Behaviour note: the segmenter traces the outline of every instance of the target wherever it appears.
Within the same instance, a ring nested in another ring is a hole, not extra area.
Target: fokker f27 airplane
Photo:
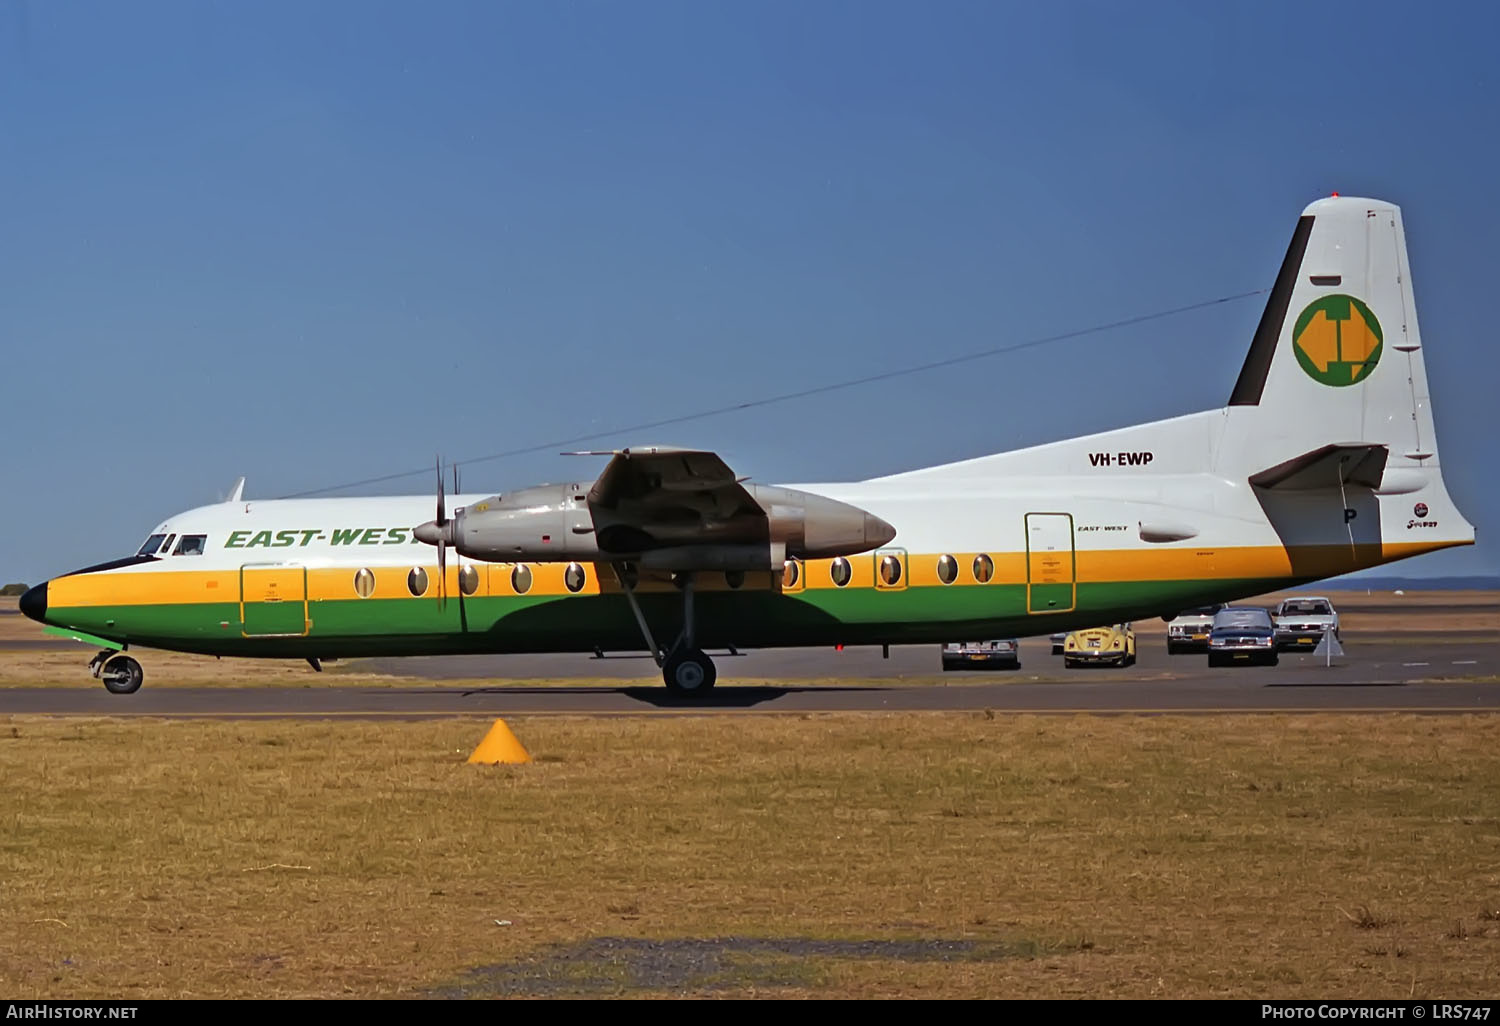
[[[1442,480],[1401,215],[1389,202],[1336,196],[1309,204],[1302,215],[1227,405],[1220,409],[861,482],[773,487],[747,483],[711,452],[660,448],[619,449],[592,483],[541,486],[497,495],[455,495],[447,517],[440,470],[437,500],[409,497],[245,501],[238,486],[229,501],[184,512],[160,524],[135,556],[64,575],[26,592],[23,612],[101,650],[90,666],[112,692],[134,692],[143,675],[126,646],[231,656],[319,659],[381,655],[649,650],[673,693],[702,693],[716,681],[707,648],[929,643],[974,636],[1029,635],[1177,612],[1474,541],[1474,531],[1451,502]]]

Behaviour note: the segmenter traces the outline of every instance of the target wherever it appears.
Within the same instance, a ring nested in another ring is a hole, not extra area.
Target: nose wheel
[[[108,691],[113,694],[131,694],[139,689],[143,680],[143,670],[138,661],[126,655],[115,655],[102,661],[97,660],[90,665],[95,675],[99,677]]]

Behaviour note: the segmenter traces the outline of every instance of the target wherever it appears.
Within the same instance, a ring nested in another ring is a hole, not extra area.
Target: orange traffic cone
[[[471,764],[523,764],[532,762],[531,756],[502,719],[497,719],[482,741],[466,761]]]

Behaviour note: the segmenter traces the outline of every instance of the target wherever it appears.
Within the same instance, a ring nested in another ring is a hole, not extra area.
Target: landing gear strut
[[[139,689],[143,680],[143,671],[140,663],[131,657],[105,650],[98,653],[89,663],[89,668],[92,675],[102,680],[106,689],[113,694],[131,694]]]
[[[636,575],[630,568],[616,563],[614,570],[654,659],[661,668],[667,689],[676,696],[700,695],[708,692],[714,685],[717,676],[714,662],[701,650],[696,647],[694,617],[694,580],[691,572],[679,575],[684,597],[684,624],[682,632],[669,651],[663,654],[657,645],[634,594]]]

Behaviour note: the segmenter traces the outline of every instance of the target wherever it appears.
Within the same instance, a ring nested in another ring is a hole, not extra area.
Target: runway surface
[[[976,683],[961,685],[734,686],[717,688],[708,698],[686,702],[671,699],[663,687],[538,687],[515,686],[472,688],[166,688],[113,697],[100,688],[10,690],[0,695],[4,713],[94,716],[149,716],[183,718],[406,718],[415,719],[466,716],[774,713],[989,710],[998,713],[1225,713],[1392,712],[1459,713],[1500,712],[1500,685],[1475,683],[1335,685],[1282,684],[1248,679],[1237,681],[1025,683]]]
[[[1302,682],[1402,681],[1437,676],[1500,675],[1500,638],[1491,633],[1435,634],[1430,631],[1407,638],[1385,632],[1371,636],[1345,634],[1343,655],[1334,658],[1332,668],[1306,651],[1285,651],[1275,672]],[[885,659],[879,647],[780,649],[747,652],[736,656],[718,649],[712,652],[722,685],[742,681],[802,682],[852,678],[890,680],[943,678],[938,645],[893,646]],[[367,659],[350,663],[348,668],[425,680],[535,681],[540,680],[613,680],[661,683],[657,669],[649,656],[633,654],[597,658],[579,654],[491,655]],[[1061,656],[1052,656],[1048,638],[1021,639],[1021,677],[1071,678],[1103,673],[1115,680],[1158,678],[1183,679],[1194,676],[1244,673],[1243,669],[1208,670],[1206,653],[1167,655],[1162,637],[1139,638],[1137,665],[1127,668],[1063,668]]]
[[[683,701],[668,695],[648,657],[594,658],[585,655],[469,656],[356,661],[348,669],[407,675],[411,684],[340,686],[338,673],[308,674],[305,687],[151,686],[150,651],[136,652],[146,668],[146,683],[136,695],[112,696],[80,666],[77,687],[0,688],[0,714],[212,718],[425,718],[463,716],[772,713],[980,710],[1008,713],[1213,713],[1421,711],[1431,713],[1500,712],[1500,646],[1492,637],[1430,636],[1414,643],[1345,638],[1346,653],[1331,660],[1305,652],[1283,652],[1279,666],[1208,668],[1204,654],[1168,655],[1161,643],[1142,643],[1135,667],[1065,669],[1045,638],[1023,640],[1021,670],[941,673],[937,646],[896,647],[883,659],[880,648],[758,651],[737,656],[716,653],[721,684],[705,698]]]
[[[704,699],[674,700],[662,686],[476,686],[252,688],[208,687],[147,688],[131,696],[113,696],[91,681],[76,688],[13,689],[0,692],[0,713],[84,716],[147,716],[193,718],[433,718],[466,716],[776,713],[987,710],[997,713],[1186,713],[1407,712],[1444,713],[1500,712],[1500,684],[1467,682],[1423,683],[1380,682],[1304,683],[1277,680],[1274,672],[1249,671],[1237,677],[1172,681],[1114,680],[1000,683],[980,676],[951,684],[856,683],[825,685],[720,686]]]

